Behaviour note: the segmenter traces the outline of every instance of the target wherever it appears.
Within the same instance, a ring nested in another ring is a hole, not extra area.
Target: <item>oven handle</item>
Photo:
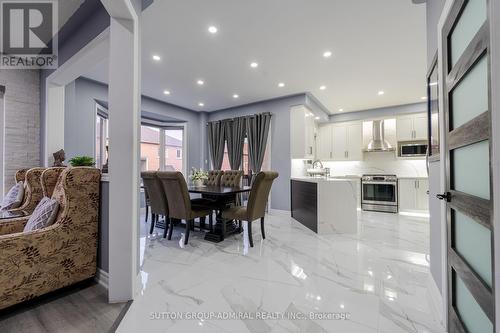
[[[364,185],[366,184],[381,185],[392,185],[397,186],[397,182],[389,182],[379,181],[381,182],[373,181],[362,181],[363,186]]]

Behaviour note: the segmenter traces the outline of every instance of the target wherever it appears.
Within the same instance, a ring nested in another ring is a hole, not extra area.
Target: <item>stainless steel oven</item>
[[[397,175],[363,175],[361,179],[361,194],[362,198],[361,206],[362,210],[373,211],[396,213],[398,212],[398,190]]]

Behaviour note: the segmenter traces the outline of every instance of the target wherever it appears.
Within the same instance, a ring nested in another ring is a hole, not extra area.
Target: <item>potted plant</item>
[[[88,166],[93,167],[95,166],[95,162],[93,158],[88,156],[75,156],[69,160],[69,164],[74,167],[81,166]]]
[[[193,167],[191,170],[191,174],[189,177],[191,180],[194,186],[199,187],[200,187],[204,186],[204,182],[207,178],[208,180],[208,173],[204,171],[201,169],[197,169]]]

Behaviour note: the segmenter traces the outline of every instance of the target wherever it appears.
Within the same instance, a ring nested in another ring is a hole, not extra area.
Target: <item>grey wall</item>
[[[272,113],[271,129],[270,133],[271,147],[271,168],[280,174],[273,187],[271,195],[271,208],[285,210],[290,210],[290,186],[291,168],[290,145],[290,106],[305,104],[306,100],[306,94],[301,94],[293,96],[262,102],[220,111],[212,112],[208,114],[208,121],[218,120],[259,113],[268,112]],[[209,166],[205,164],[205,169]]]
[[[95,147],[95,100],[108,101],[108,87],[104,84],[83,78],[79,78],[65,87],[65,150],[68,159],[77,155],[86,155],[93,156]],[[205,117],[202,113],[183,108],[147,97],[143,96],[142,101],[142,115],[150,119],[154,119],[159,121],[172,120],[178,123],[185,123],[187,127],[187,144],[189,148],[187,159],[187,165],[188,169],[192,167],[201,168],[203,165],[205,138],[204,132],[205,128],[202,124],[201,120]]]
[[[408,114],[422,112],[427,112],[427,103],[423,103],[418,103],[386,107],[367,110],[344,113],[335,114],[330,116],[329,119],[330,122],[340,122],[353,121],[367,119],[387,117],[403,114]]]
[[[429,169],[429,202],[430,224],[430,270],[438,289],[442,292],[443,287],[442,282],[442,256],[444,255],[442,251],[442,243],[443,237],[441,225],[445,221],[441,221],[441,203],[435,198],[435,194],[443,192],[440,187],[441,181],[441,176],[440,172],[442,165],[440,161],[430,162]],[[438,48],[437,31],[437,25],[443,9],[445,2],[444,0],[432,0],[427,2],[426,6],[427,34],[427,63],[429,68]]]

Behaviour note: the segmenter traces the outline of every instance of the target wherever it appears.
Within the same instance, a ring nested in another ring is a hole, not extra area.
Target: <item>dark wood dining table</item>
[[[215,200],[214,209],[218,211],[216,218],[216,224],[214,229],[205,234],[205,240],[216,242],[224,241],[224,238],[231,234],[242,231],[237,227],[235,227],[233,220],[224,220],[222,217],[222,211],[228,206],[224,198],[251,191],[251,186],[242,186],[234,187],[211,185],[197,186],[191,185],[188,188],[189,193],[206,195],[219,198],[222,200]]]

